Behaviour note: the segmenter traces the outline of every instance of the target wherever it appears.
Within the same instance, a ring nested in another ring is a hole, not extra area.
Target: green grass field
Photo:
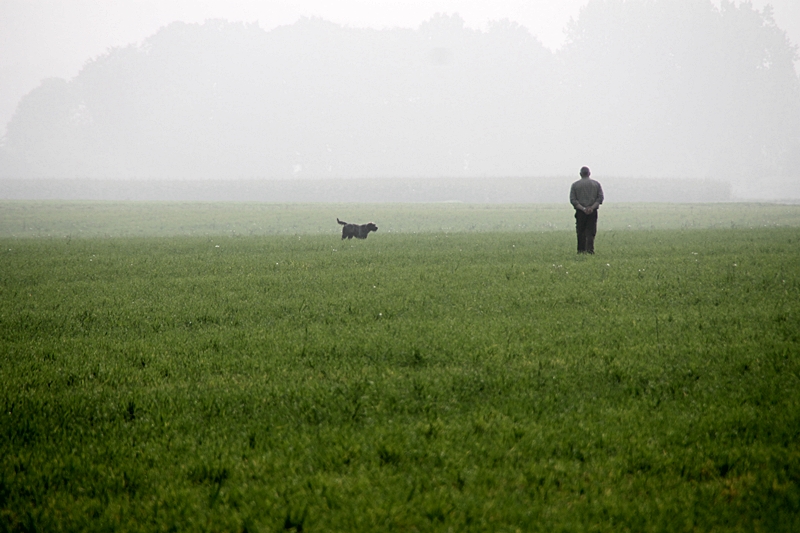
[[[431,206],[298,206],[4,202],[0,210],[0,531],[800,531],[800,207],[764,205],[608,206],[601,210],[596,256],[575,256],[569,206]],[[374,219],[382,229],[365,241],[340,241],[335,216],[357,222]]]

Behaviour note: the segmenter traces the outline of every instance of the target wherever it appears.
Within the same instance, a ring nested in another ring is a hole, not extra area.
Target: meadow
[[[159,204],[2,202],[0,214],[0,530],[13,531],[799,531],[800,520],[800,207],[771,205],[624,205],[602,208],[596,256],[576,256],[569,209],[562,206]],[[364,241],[340,241],[335,216],[355,222],[373,219],[381,229]]]

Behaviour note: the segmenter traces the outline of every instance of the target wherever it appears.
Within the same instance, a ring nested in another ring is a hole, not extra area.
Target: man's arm
[[[604,195],[601,186],[599,182],[595,182],[597,185],[597,193],[596,198],[594,203],[585,210],[586,214],[590,214],[599,208],[600,204],[602,204],[604,200]]]
[[[577,198],[577,194],[576,189],[573,183],[570,190],[570,202],[574,207],[576,209],[584,212],[587,210],[579,202]]]

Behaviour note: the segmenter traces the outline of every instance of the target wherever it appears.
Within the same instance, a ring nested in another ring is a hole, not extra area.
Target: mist
[[[436,14],[415,28],[357,28],[313,17],[267,30],[256,24],[215,19],[197,23],[176,22],[163,27],[139,43],[113,48],[87,62],[74,78],[48,78],[21,99],[7,127],[0,149],[0,197],[16,198],[215,199],[275,201],[555,201],[582,165],[591,166],[594,176],[611,184],[617,201],[727,201],[737,199],[791,200],[800,198],[795,176],[800,164],[800,83],[796,72],[797,48],[775,21],[769,8],[705,0],[659,1],[592,1],[567,25],[564,44],[554,52],[526,27],[507,19],[490,21],[481,30],[470,26],[459,14]]]

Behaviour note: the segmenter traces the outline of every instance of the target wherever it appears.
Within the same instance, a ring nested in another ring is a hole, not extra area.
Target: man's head
[[[588,167],[584,166],[580,169],[580,176],[583,178],[589,177],[591,174],[590,170]]]

